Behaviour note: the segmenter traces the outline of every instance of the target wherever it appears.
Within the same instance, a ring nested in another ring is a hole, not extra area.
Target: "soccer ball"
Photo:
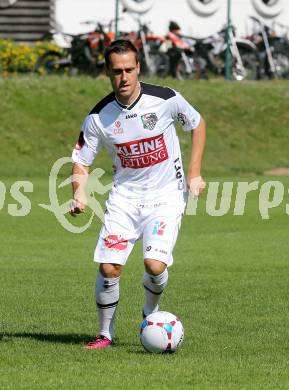
[[[181,322],[174,314],[167,312],[163,311],[159,311],[151,314],[146,317],[141,324],[140,333],[140,340],[143,346],[148,352],[159,353],[170,353],[174,352],[179,348],[183,341],[184,335],[184,330]]]

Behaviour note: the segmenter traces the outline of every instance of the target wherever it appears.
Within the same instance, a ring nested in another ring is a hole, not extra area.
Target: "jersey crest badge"
[[[149,113],[141,116],[141,118],[143,125],[144,129],[153,130],[158,120],[157,115],[154,113]]]

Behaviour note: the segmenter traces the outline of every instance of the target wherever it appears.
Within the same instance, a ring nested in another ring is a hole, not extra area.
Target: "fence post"
[[[118,36],[118,28],[119,12],[119,0],[115,0],[115,36],[116,40]]]
[[[226,38],[226,51],[225,70],[225,79],[227,80],[231,80],[232,78],[232,62],[231,43],[231,27],[232,29],[231,22],[231,0],[227,0],[227,19]]]

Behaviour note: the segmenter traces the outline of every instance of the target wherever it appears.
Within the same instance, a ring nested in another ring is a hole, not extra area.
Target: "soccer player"
[[[105,147],[112,157],[114,176],[113,186],[106,204],[105,218],[94,253],[94,261],[100,263],[96,281],[96,299],[99,321],[99,333],[85,348],[92,349],[109,347],[113,344],[115,315],[119,297],[119,282],[122,271],[136,240],[142,238],[144,267],[143,283],[145,295],[143,316],[159,310],[159,301],[168,281],[168,266],[172,265],[173,260],[172,253],[177,237],[189,190],[197,197],[206,187],[201,175],[201,165],[205,143],[205,124],[199,113],[177,92],[170,88],[139,82],[140,67],[137,50],[128,40],[116,40],[107,48],[105,56],[107,74],[110,79],[113,91],[97,104],[85,119],[78,142],[73,152],[73,198],[70,213],[74,216],[85,211],[86,202],[85,189],[90,165],[101,148]],[[178,120],[185,131],[191,132],[192,138],[192,147],[186,182],[184,176],[179,142],[174,124]]]

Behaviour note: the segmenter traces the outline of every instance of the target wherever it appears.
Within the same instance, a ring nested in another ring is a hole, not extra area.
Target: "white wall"
[[[183,33],[199,37],[209,36],[222,28],[226,22],[227,0],[211,0],[212,2],[218,1],[220,6],[217,12],[210,16],[205,17],[198,15],[189,7],[188,0],[155,0],[153,8],[141,17],[144,22],[149,22],[149,25],[155,33],[166,34],[169,20],[174,20],[178,22],[182,28]],[[84,32],[91,30],[91,26],[83,25],[80,23],[89,20],[109,21],[115,17],[115,0],[56,0],[56,20],[65,32],[75,33]],[[263,1],[261,0],[231,0],[232,4],[232,19],[233,23],[237,28],[238,35],[245,35],[250,32],[251,26],[247,16],[253,15],[258,17],[269,25],[271,25],[274,19],[285,24],[289,25],[289,0],[276,0],[283,4],[283,11],[275,18],[265,18],[260,15],[253,6],[253,1]],[[137,28],[137,24],[133,19],[133,15],[120,12],[120,16],[124,19],[120,22],[120,29],[127,31]]]

